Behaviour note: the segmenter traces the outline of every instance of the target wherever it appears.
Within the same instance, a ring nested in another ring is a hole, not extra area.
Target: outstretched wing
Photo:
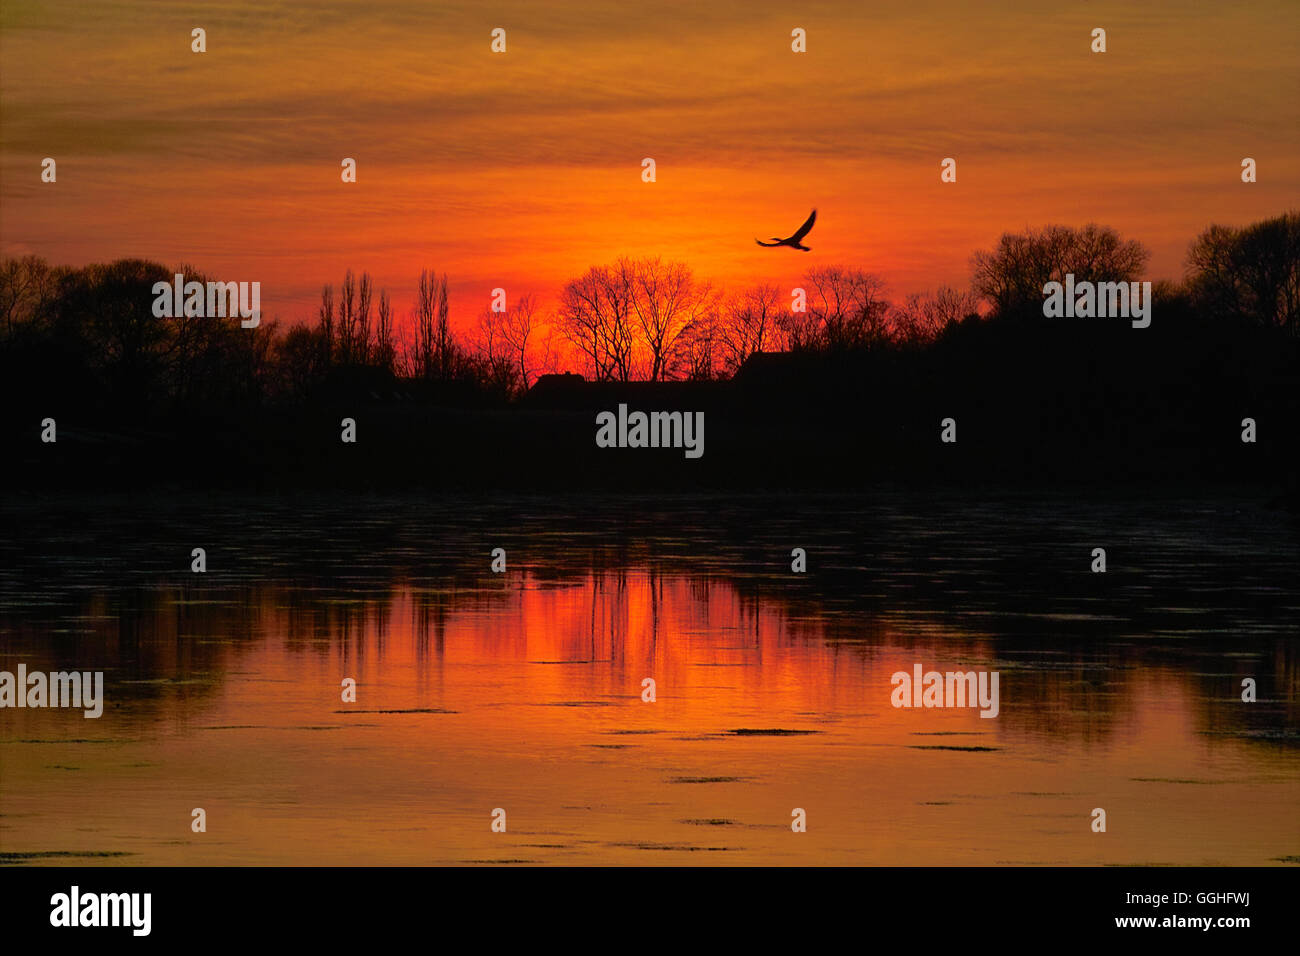
[[[816,218],[816,210],[814,209],[808,218],[799,229],[790,239],[794,242],[799,242],[804,238],[814,225]]]
[[[759,240],[755,239],[756,243],[761,246],[769,247],[779,245],[781,244],[780,240],[772,242],[763,242]]]

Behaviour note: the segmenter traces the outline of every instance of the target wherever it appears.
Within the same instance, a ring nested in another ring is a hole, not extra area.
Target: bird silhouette
[[[783,239],[775,237],[769,242],[765,242],[755,239],[757,244],[764,247],[787,246],[804,251],[812,251],[809,247],[802,245],[801,241],[811,229],[816,219],[816,210],[814,209],[808,218],[792,236]]]

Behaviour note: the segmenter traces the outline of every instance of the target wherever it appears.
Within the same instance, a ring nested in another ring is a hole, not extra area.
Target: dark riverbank
[[[758,354],[729,382],[589,383],[574,377],[550,377],[511,403],[414,383],[338,380],[294,400],[191,406],[127,405],[108,394],[64,389],[57,380],[8,381],[4,390],[2,483],[8,488],[132,489],[136,488],[622,490],[854,489],[891,481],[965,486],[971,483],[1159,486],[1186,481],[1256,485],[1266,494],[1296,494],[1295,450],[1300,439],[1300,341],[1273,330],[1173,325],[1136,331],[1125,324],[1059,325],[979,322],[955,328],[929,349]],[[602,448],[597,445],[597,414],[633,410],[704,415],[703,455],[689,459],[683,448]],[[57,442],[42,442],[44,419],[56,419]],[[355,420],[355,443],[343,442],[343,419]],[[1255,441],[1242,441],[1250,419]]]

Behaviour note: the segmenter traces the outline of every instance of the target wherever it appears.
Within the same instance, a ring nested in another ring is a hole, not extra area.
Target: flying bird
[[[816,219],[816,210],[814,209],[808,218],[792,236],[783,239],[775,237],[769,242],[765,242],[755,239],[756,243],[763,247],[786,246],[804,251],[812,251],[809,247],[802,245],[801,241],[813,227]]]

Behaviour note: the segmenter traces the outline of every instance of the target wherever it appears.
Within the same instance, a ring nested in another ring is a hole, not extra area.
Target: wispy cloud
[[[1040,3],[973,4],[960,0],[788,3],[457,2],[330,0],[308,4],[215,1],[185,10],[124,0],[87,4],[66,1],[5,5],[0,20],[0,252],[34,249],[62,262],[138,254],[265,273],[285,312],[305,312],[314,288],[349,264],[410,284],[421,263],[434,262],[457,276],[466,296],[498,274],[546,291],[593,261],[631,250],[682,256],[724,281],[794,278],[806,262],[755,257],[749,231],[821,207],[815,252],[885,271],[901,286],[963,281],[970,250],[1009,228],[1040,221],[1106,220],[1154,246],[1156,271],[1176,275],[1187,239],[1212,218],[1241,222],[1300,203],[1300,10],[1290,0],[1229,7],[1190,0],[1147,8],[1109,2],[1045,11]],[[1246,192],[1233,173],[1244,154],[1261,160],[1261,182]],[[47,154],[60,160],[58,191],[40,188],[36,164]],[[358,158],[361,182],[344,188],[337,167],[343,156]],[[939,187],[938,160],[958,157],[959,185]],[[1087,51],[1093,26],[1109,30],[1109,53]],[[654,187],[638,180],[643,155],[661,164]],[[489,53],[489,30],[506,28],[509,53]],[[790,29],[807,29],[809,53],[790,53]],[[189,52],[194,26],[208,30],[208,54]]]

